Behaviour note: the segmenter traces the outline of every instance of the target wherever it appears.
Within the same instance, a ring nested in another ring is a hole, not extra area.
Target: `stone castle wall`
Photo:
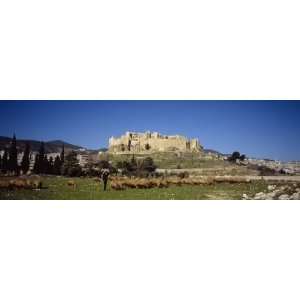
[[[171,136],[162,135],[156,132],[151,133],[151,132],[140,133],[132,132],[126,132],[125,134],[118,138],[111,137],[109,140],[109,152],[118,153],[127,152],[140,153],[155,152],[159,151],[164,152],[170,151],[193,152],[198,152],[202,151],[202,147],[199,143],[197,139],[187,139],[186,137],[177,135]]]

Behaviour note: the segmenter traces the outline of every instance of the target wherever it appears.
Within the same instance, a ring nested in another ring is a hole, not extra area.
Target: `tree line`
[[[104,168],[109,168],[112,175],[120,171],[125,175],[129,176],[146,177],[154,173],[157,168],[151,157],[147,157],[143,160],[137,161],[133,155],[130,161],[119,161],[114,168],[108,161],[104,160],[95,163],[89,162],[84,169],[82,169],[77,158],[77,153],[74,151],[70,151],[65,155],[64,145],[62,145],[62,149],[59,155],[54,158],[51,155],[48,159],[45,149],[45,142],[41,142],[39,150],[34,159],[33,168],[31,168],[32,155],[29,142],[26,142],[21,162],[18,165],[18,153],[16,137],[14,133],[10,146],[11,147],[6,147],[2,156],[0,154],[0,169],[2,173],[12,175],[28,174],[28,171],[37,174],[64,175],[65,176],[75,177],[84,175],[87,176],[100,176],[100,170]]]
[[[13,138],[9,149],[7,148],[5,148],[4,153],[2,157],[0,155],[0,168],[4,173],[9,172],[17,173],[19,169],[18,163],[17,154],[16,137],[14,133]],[[22,160],[22,164],[25,168],[25,162],[24,160],[24,164]]]
[[[24,151],[20,166],[18,163],[18,156],[16,135],[14,134],[9,148],[5,147],[4,152],[2,156],[0,154],[0,168],[4,174],[11,173],[15,175],[19,175],[20,173],[27,174],[30,169],[31,155],[31,151],[29,142],[26,142]],[[48,158],[45,152],[45,147],[44,142],[41,142],[40,148],[38,154],[36,154],[33,167],[32,172],[36,174],[48,174],[61,175],[64,167],[65,159],[64,145],[62,145],[62,152],[53,159],[53,157]]]

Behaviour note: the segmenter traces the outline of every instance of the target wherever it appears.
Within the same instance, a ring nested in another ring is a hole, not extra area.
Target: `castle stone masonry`
[[[160,152],[180,151],[181,152],[201,152],[203,148],[199,143],[198,139],[189,139],[183,136],[177,135],[162,135],[157,132],[152,132],[148,131],[144,133],[131,132],[127,132],[119,138],[111,137],[109,140],[109,152],[116,153],[126,153],[130,152],[135,153]]]

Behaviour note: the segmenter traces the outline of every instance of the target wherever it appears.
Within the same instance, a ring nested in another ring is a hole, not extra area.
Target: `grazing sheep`
[[[191,184],[194,185],[199,185],[202,183],[197,179],[191,179]]]
[[[148,182],[149,185],[149,188],[153,188],[157,186],[157,182],[154,178],[153,180],[149,180],[149,184]]]
[[[252,181],[249,178],[241,176],[231,176],[225,175],[227,176],[215,176],[215,181],[218,182],[237,183],[246,183]]]
[[[69,187],[73,187],[75,189],[77,185],[76,184],[74,180],[69,180],[67,183],[67,184]]]
[[[186,185],[210,185],[214,183],[220,182],[237,183],[246,182],[250,182],[249,178],[234,176],[202,176],[191,178],[193,177],[185,178],[180,178],[172,176],[174,177],[169,177],[165,179],[159,178],[154,178],[150,179],[140,178],[116,177],[112,177],[112,183],[111,187],[114,189],[135,188],[140,189],[147,189],[156,187],[161,188],[167,187],[170,185],[175,185],[179,186]]]
[[[141,179],[136,182],[136,187],[141,189],[148,188],[149,184],[148,186],[148,180],[144,179]]]
[[[112,181],[110,185],[112,189],[117,190],[124,190],[125,188],[122,184],[121,182],[113,181]]]
[[[213,176],[200,176],[202,177],[197,177],[199,178],[195,179],[194,184],[205,184],[209,185],[214,183],[215,181]]]
[[[137,181],[134,179],[126,179],[128,180],[124,180],[123,183],[124,186],[130,188],[137,188]]]
[[[158,186],[160,188],[165,188],[169,186],[169,185],[166,180],[160,180]]]
[[[41,189],[42,187],[42,181],[40,179],[36,179],[30,182],[31,188],[36,189]]]
[[[181,180],[177,177],[169,177],[171,178],[167,178],[166,181],[168,184],[181,185]]]
[[[182,179],[178,178],[180,179],[174,180],[174,184],[177,186],[182,186],[183,182],[182,183]]]
[[[0,189],[3,189],[1,188],[5,189],[9,188],[10,184],[9,186],[9,181],[0,181]]]
[[[21,188],[25,189],[26,188],[26,184],[24,180],[20,179],[12,179],[14,180],[10,180],[9,183],[10,188],[23,189]]]
[[[15,178],[15,179],[0,181],[0,188],[19,189],[35,189],[40,188],[42,187],[42,183],[40,179],[37,179],[31,180],[27,178]]]
[[[182,184],[190,185],[194,184],[193,180],[190,178],[183,178],[181,181]]]
[[[22,179],[14,179],[9,181],[9,186],[12,190],[14,188],[19,189],[23,189],[21,188],[25,189],[26,187],[26,182]]]

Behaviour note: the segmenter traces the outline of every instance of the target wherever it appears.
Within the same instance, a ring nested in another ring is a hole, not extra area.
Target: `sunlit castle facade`
[[[189,139],[183,136],[177,135],[163,135],[157,132],[152,132],[148,131],[144,133],[131,132],[127,132],[119,138],[111,137],[109,140],[109,152],[116,153],[123,153],[129,152],[136,153],[159,152],[169,152],[173,151],[188,152],[201,152],[203,149],[198,140],[199,139]]]

